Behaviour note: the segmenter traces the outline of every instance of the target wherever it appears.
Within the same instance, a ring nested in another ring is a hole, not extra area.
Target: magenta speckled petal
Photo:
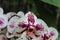
[[[28,25],[23,22],[19,22],[18,26],[23,28],[26,27],[28,27],[26,26]]]
[[[34,16],[31,12],[31,14],[28,14],[28,22],[31,22],[33,25],[35,21],[34,19]]]
[[[36,30],[40,30],[40,31],[44,30],[44,26],[41,24],[36,24]]]
[[[55,34],[52,30],[50,33],[51,36],[54,36]]]

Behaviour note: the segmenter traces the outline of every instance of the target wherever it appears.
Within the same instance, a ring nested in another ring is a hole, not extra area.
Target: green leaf
[[[57,7],[60,7],[60,0],[42,0],[42,1],[53,5]]]

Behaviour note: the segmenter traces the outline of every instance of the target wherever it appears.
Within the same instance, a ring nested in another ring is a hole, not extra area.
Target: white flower
[[[7,26],[8,20],[6,15],[4,13],[3,15],[3,10],[4,9],[0,8],[0,28],[3,28]]]
[[[7,26],[8,20],[6,16],[7,15],[0,15],[0,28],[3,28]]]
[[[48,30],[43,33],[43,35],[41,35],[40,39],[45,40],[56,40],[58,37],[58,33],[56,29],[52,27],[49,27]]]
[[[15,32],[19,30],[18,27],[15,25],[17,25],[16,22],[20,19],[21,16],[22,18],[22,15],[20,15],[20,18],[18,15],[17,17],[17,14],[11,18],[8,23],[7,30],[8,30],[7,34],[6,34],[8,38],[10,38],[16,36],[15,33],[17,33]],[[22,14],[23,13],[19,13],[21,14]],[[9,34],[10,34],[10,35],[9,36]],[[17,30],[17,29],[18,29],[18,30]]]
[[[20,17],[15,16],[11,18],[8,23],[7,28],[8,31],[6,35],[7,35],[8,38],[14,37],[12,36],[16,26],[15,25],[15,24],[19,18]],[[8,34],[11,33],[11,35]]]
[[[57,40],[58,36],[58,32],[55,28],[51,27],[49,27],[49,30],[51,37],[52,40]]]

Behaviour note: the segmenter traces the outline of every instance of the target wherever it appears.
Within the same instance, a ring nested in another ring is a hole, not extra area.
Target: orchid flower
[[[12,16],[12,18],[9,21],[7,26],[7,29],[8,31],[6,35],[8,38],[14,37],[13,33],[15,30],[16,27],[15,24],[18,21],[18,19],[20,19],[20,17],[23,17],[21,16],[19,17],[19,15],[16,15],[19,14],[18,12],[15,16]],[[20,15],[24,13],[20,13]],[[11,15],[10,16],[11,16]]]
[[[46,40],[56,40],[58,37],[58,33],[56,29],[52,27],[51,27],[49,28],[48,29],[48,30],[44,32],[42,38],[39,39]]]
[[[14,36],[20,37],[20,31],[21,27],[20,29],[18,26],[16,26],[16,23],[15,24],[16,27],[15,27],[14,33],[13,31]],[[18,20],[19,22],[19,20],[22,16],[23,18],[24,14],[22,11],[20,11],[16,14],[20,17]],[[24,29],[22,29],[22,30],[23,30]]]
[[[0,29],[5,28],[7,26],[8,20],[7,15],[3,14],[3,10],[4,9],[0,8]]]
[[[7,40],[7,37],[6,36],[1,34],[0,36],[0,40]]]
[[[26,15],[22,17],[16,22],[16,26],[20,28],[20,32],[24,33],[22,32],[27,31],[26,35],[27,34],[29,36],[35,35],[33,36],[37,35],[41,36],[39,35],[41,34],[48,29],[48,27],[46,23],[42,20],[37,18],[32,12],[27,12],[29,13],[25,14]]]

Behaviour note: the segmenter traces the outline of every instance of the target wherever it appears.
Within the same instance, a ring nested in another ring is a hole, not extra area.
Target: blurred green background
[[[23,11],[25,13],[29,11],[31,11],[36,14],[37,17],[44,20],[47,24],[49,26],[51,26],[57,29],[59,33],[60,31],[60,0],[0,0],[0,8],[1,6],[4,10],[4,13],[11,12],[16,12],[17,13],[19,11]],[[57,39],[59,40],[59,38]],[[59,35],[59,37],[60,37],[60,36]]]

